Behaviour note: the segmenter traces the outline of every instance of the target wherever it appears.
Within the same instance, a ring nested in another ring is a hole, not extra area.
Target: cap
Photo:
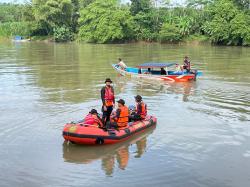
[[[106,78],[105,83],[108,82],[112,83],[112,80],[110,78]]]
[[[122,99],[118,100],[117,102],[123,105],[125,105],[125,101]]]
[[[98,114],[97,110],[96,109],[92,109],[89,113],[94,114]]]

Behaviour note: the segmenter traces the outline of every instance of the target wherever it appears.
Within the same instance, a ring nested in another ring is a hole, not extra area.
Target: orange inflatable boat
[[[138,121],[129,123],[128,127],[121,129],[118,130],[114,129],[104,129],[88,125],[83,122],[73,123],[69,123],[64,126],[63,132],[63,136],[66,141],[69,141],[73,143],[80,144],[88,144],[92,145],[99,144],[112,144],[116,143],[121,142],[128,139],[134,135],[143,132],[144,130],[150,128],[148,127],[156,126],[157,120],[155,117],[151,116],[147,116],[145,120],[141,121]]]

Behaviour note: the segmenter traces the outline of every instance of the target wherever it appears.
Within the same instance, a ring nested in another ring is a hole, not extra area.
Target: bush
[[[32,22],[8,22],[6,23],[0,23],[0,36],[9,37],[13,36],[18,35],[25,37],[27,37],[31,35],[32,34],[32,30],[34,23]]]
[[[70,29],[64,26],[62,27],[58,27],[54,29],[54,38],[56,42],[63,42],[72,41],[73,39],[73,34],[70,30]]]
[[[159,34],[159,38],[160,42],[177,42],[181,40],[182,38],[182,37],[178,28],[179,27],[177,27],[173,24],[164,23],[161,29]]]

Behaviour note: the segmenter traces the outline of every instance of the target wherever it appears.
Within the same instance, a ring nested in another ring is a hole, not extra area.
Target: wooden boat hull
[[[160,75],[144,74],[140,74],[132,72],[128,72],[119,68],[116,64],[112,64],[112,66],[120,75],[130,77],[139,78],[155,80],[165,81],[174,82],[180,82],[195,81],[196,79],[196,74],[191,74],[173,75]]]

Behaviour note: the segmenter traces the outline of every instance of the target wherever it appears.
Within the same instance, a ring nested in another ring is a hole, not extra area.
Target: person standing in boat
[[[102,119],[105,126],[107,122],[110,121],[110,116],[113,109],[114,104],[115,102],[115,98],[114,89],[111,85],[112,82],[110,78],[108,78],[105,80],[105,84],[107,84],[101,89],[101,93],[102,107],[103,116]]]
[[[123,70],[125,70],[127,67],[125,63],[123,62],[121,58],[118,59],[118,64],[117,65]]]
[[[142,97],[140,95],[136,95],[138,96],[135,96],[136,106],[135,112],[134,112],[129,116],[130,120],[135,121],[137,121],[145,119],[147,115],[147,105],[142,101]]]
[[[189,74],[191,67],[191,63],[188,56],[185,56],[184,58],[184,62],[183,69],[186,69]]]

